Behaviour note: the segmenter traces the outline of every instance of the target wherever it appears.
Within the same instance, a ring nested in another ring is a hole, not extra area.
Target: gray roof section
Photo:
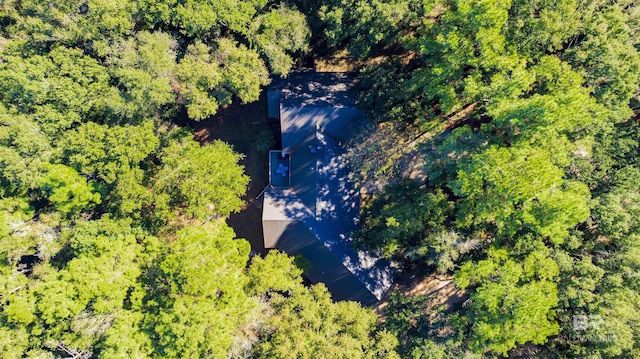
[[[353,74],[347,73],[324,73],[316,72],[311,69],[302,69],[290,73],[287,77],[283,78],[278,77],[273,79],[271,84],[268,89],[269,92],[282,92],[282,98],[281,100],[284,107],[331,107],[335,108],[352,107],[356,106],[357,93],[355,90],[356,82],[356,78]]]
[[[385,264],[351,248],[349,241],[342,240],[345,235],[338,226],[327,221],[316,221],[317,217],[312,215],[307,209],[298,207],[299,201],[290,190],[279,188],[268,188],[265,192],[265,202],[269,205],[264,207],[263,218],[264,223],[265,239],[273,237],[274,241],[264,245],[268,247],[281,249],[291,255],[301,255],[311,261],[312,266],[305,274],[313,283],[324,282],[335,300],[353,300],[358,301],[365,305],[372,305],[379,300],[391,283],[392,277]],[[290,220],[282,220],[283,216]],[[330,238],[334,240],[325,240]]]
[[[263,213],[262,217],[263,221],[268,220],[306,220],[313,217],[313,213],[304,205],[291,189],[287,188],[266,188],[263,205]]]
[[[364,114],[359,110],[355,108],[329,108],[307,107],[281,107],[280,112],[280,118],[282,134],[282,142],[283,150],[289,152],[295,150],[310,136],[314,136],[318,130],[335,138],[341,140],[345,140],[351,137],[353,128],[364,118]]]
[[[343,151],[335,140],[330,136],[319,132],[314,136],[310,136],[297,151],[291,154],[292,166],[292,189],[266,188],[265,193],[263,216],[263,226],[265,234],[265,245],[282,249],[293,255],[302,254],[313,262],[319,271],[313,275],[308,273],[309,279],[324,282],[337,299],[357,300],[363,303],[371,304],[371,299],[361,294],[354,283],[358,282],[374,297],[380,299],[393,281],[394,269],[390,267],[388,261],[373,257],[364,252],[353,250],[351,233],[358,228],[359,212],[359,193],[348,180],[349,169],[343,155]],[[353,275],[351,279],[345,278],[345,269]],[[348,288],[352,288],[352,296],[348,296]],[[282,221],[289,219],[293,222],[289,224]],[[313,151],[309,150],[308,146],[313,146]],[[271,239],[278,235],[279,239]]]
[[[386,261],[353,249],[351,233],[358,228],[360,195],[349,180],[349,168],[340,142],[350,139],[351,130],[364,115],[355,107],[354,77],[346,74],[328,73],[316,73],[312,71],[298,71],[290,74],[286,79],[275,79],[269,89],[269,117],[274,117],[277,111],[281,124],[283,150],[291,155],[290,189],[268,187],[265,191],[263,213],[263,226],[266,248],[280,248],[293,255],[302,254],[313,262],[313,267],[307,274],[310,280],[325,283],[336,299],[357,300],[365,304],[374,304],[392,284],[395,271]]]
[[[358,301],[365,305],[374,305],[379,299],[371,293],[367,287],[342,264],[341,260],[332,253],[330,249],[323,245],[304,223],[298,221],[294,221],[287,227],[278,243],[278,247],[291,255],[302,255],[312,263],[312,265],[305,274],[313,283],[324,282],[331,293],[334,300],[353,300]]]

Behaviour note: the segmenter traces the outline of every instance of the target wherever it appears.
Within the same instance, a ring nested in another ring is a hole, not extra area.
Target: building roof
[[[281,123],[283,150],[290,155],[290,178],[291,188],[266,188],[263,211],[263,227],[266,248],[279,248],[292,255],[303,255],[314,264],[306,274],[312,282],[324,282],[336,300],[357,300],[364,304],[374,304],[392,284],[394,271],[389,262],[354,249],[351,234],[358,229],[360,196],[358,191],[349,180],[350,170],[340,143],[349,139],[351,126],[364,116],[354,106],[353,77],[349,75],[304,71],[291,73],[288,78],[274,81],[270,89],[270,113],[277,105]],[[279,97],[278,90],[287,95]]]
[[[265,236],[265,247],[271,245],[294,255],[301,254],[315,264],[306,275],[314,282],[324,282],[337,300],[356,300],[368,305],[373,304],[379,300],[392,283],[394,272],[387,261],[372,256],[364,252],[355,250],[352,245],[352,232],[358,229],[359,215],[359,193],[348,180],[349,168],[343,156],[343,151],[333,138],[318,132],[315,136],[307,138],[299,148],[291,154],[292,172],[292,188],[269,188],[265,190],[263,213],[263,224]]]

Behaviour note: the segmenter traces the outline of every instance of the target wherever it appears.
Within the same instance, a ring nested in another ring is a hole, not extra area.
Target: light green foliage
[[[637,84],[640,80],[640,55],[637,48],[640,43],[636,28],[638,23],[639,4],[616,4],[603,9],[594,8],[587,12],[585,23],[586,40],[578,46],[569,49],[566,54],[566,58],[576,66],[579,71],[583,73],[588,85],[594,90],[594,97],[617,114],[619,120],[627,119],[631,114],[628,108],[629,102],[637,88]]]
[[[175,17],[173,20],[178,26],[182,27],[187,34],[201,35],[206,32],[219,30],[224,27],[228,28],[233,31],[242,34],[246,33],[247,28],[257,11],[262,8],[267,4],[267,0],[244,0],[239,2],[231,0],[215,1],[211,0],[205,1],[183,0],[177,2],[175,9]]]
[[[190,117],[198,120],[202,120],[215,113],[219,105],[229,104],[234,94],[238,96],[243,102],[249,102],[257,100],[261,86],[269,83],[267,68],[257,54],[243,45],[239,44],[232,40],[220,39],[217,44],[215,50],[203,43],[197,42],[187,47],[187,53],[178,66],[177,76],[180,81],[179,95],[183,96]],[[209,94],[215,92],[215,97]]]
[[[267,306],[263,313],[268,315],[258,329],[259,340],[255,345],[251,354],[257,358],[398,358],[396,353],[397,339],[389,332],[376,330],[376,318],[373,312],[360,306],[354,302],[332,302],[329,294],[323,284],[314,285],[310,288],[303,285],[300,277],[301,269],[296,267],[294,258],[272,251],[265,258],[254,257],[247,273],[249,279],[248,288],[249,293],[260,296]]]
[[[0,316],[2,329],[15,328],[16,332],[27,331],[30,340],[21,350],[34,349],[52,353],[62,347],[80,352],[92,352],[104,337],[113,336],[113,322],[120,322],[119,316],[127,313],[126,307],[139,309],[142,287],[138,279],[142,272],[140,268],[144,243],[151,243],[155,239],[144,236],[142,231],[131,228],[128,221],[115,221],[104,218],[97,221],[80,221],[73,227],[62,232],[59,238],[52,238],[67,246],[53,259],[58,268],[52,267],[48,259],[38,253],[38,257],[26,259],[33,262],[26,267],[13,262],[10,267],[3,267],[2,286],[3,307]],[[108,349],[112,345],[107,342],[101,346]],[[140,339],[145,336],[139,331],[136,335]],[[144,340],[140,340],[139,345],[144,346]]]
[[[86,118],[97,116],[108,116],[118,103],[117,90],[109,86],[109,77],[105,68],[94,59],[84,55],[80,49],[57,47],[45,56],[35,55],[25,59],[15,56],[3,56],[3,62],[0,66],[0,99],[7,105],[9,110],[32,115],[45,133],[52,136],[57,135]]]
[[[220,65],[226,69],[223,80],[225,87],[228,88],[241,99],[243,103],[251,102],[258,99],[260,92],[260,87],[269,84],[269,74],[265,65],[258,55],[243,45],[227,39],[221,39],[217,45],[216,57],[220,60]]]
[[[153,352],[149,335],[139,329],[143,320],[143,314],[136,311],[122,310],[114,320],[108,330],[105,331],[103,340],[98,346],[100,353],[98,357],[102,359],[117,358],[125,359],[132,358],[140,359],[144,358],[151,357]]]
[[[64,165],[57,164],[47,166],[43,178],[39,179],[38,184],[54,207],[63,214],[72,214],[87,208],[92,203],[98,204],[101,202],[100,198],[100,194],[96,192],[95,184],[87,183],[86,179],[77,173],[74,169]]]
[[[33,214],[33,210],[30,206],[26,198],[14,197],[4,199],[0,200],[0,238],[3,238],[14,232],[15,228],[21,223],[32,218]]]
[[[137,126],[109,126],[92,123],[83,124],[74,130],[66,132],[58,145],[62,150],[61,158],[68,164],[84,175],[95,180],[102,186],[103,199],[113,208],[115,213],[127,215],[139,212],[145,203],[150,201],[150,194],[144,184],[145,173],[140,167],[143,161],[147,160],[157,149],[159,142],[153,131],[153,124],[149,121]]]
[[[284,292],[302,284],[301,279],[302,269],[297,267],[294,262],[294,258],[277,251],[270,251],[265,258],[258,256],[253,257],[251,265],[247,273],[249,278],[248,291],[253,295],[259,294],[264,295],[271,291],[277,291]]]
[[[583,239],[571,246],[567,245],[566,252],[558,261],[561,265],[560,299],[562,306],[567,311],[559,317],[564,334],[560,342],[567,346],[568,355],[589,355],[609,358],[629,356],[634,357],[638,351],[637,339],[640,335],[636,324],[640,319],[640,298],[638,291],[640,284],[637,273],[640,269],[640,223],[637,222],[640,199],[637,194],[640,187],[637,180],[638,168],[628,166],[611,173],[613,186],[608,190],[598,194],[593,203],[591,230],[586,232]],[[591,339],[585,343],[571,343],[573,332],[572,313],[599,318],[597,326],[581,333]],[[586,251],[592,254],[586,256],[582,254]]]
[[[233,152],[230,146],[221,141],[214,141],[211,145],[201,146],[190,138],[184,137],[173,140],[170,145],[166,147],[161,155],[162,163],[155,180],[154,189],[170,196],[169,203],[175,207],[182,207],[185,214],[193,218],[205,219],[216,214],[224,216],[239,210],[242,203],[240,198],[245,192],[249,179],[243,172],[243,167],[237,164],[242,156]]]
[[[93,45],[99,49],[102,56],[106,56],[111,71],[125,90],[123,95],[127,103],[127,108],[130,117],[147,116],[157,115],[161,107],[175,101],[175,95],[173,89],[176,80],[175,76],[177,41],[171,35],[161,32],[139,32],[132,38],[120,40],[116,39],[114,44],[100,43]]]
[[[508,24],[504,29],[504,33],[511,43],[515,45],[520,52],[526,55],[534,57],[560,50],[567,41],[579,33],[581,25],[581,13],[583,9],[579,7],[579,1],[573,0],[550,1],[544,0],[529,1],[525,0],[513,0],[511,8],[511,14]]]
[[[187,52],[179,64],[176,71],[177,78],[183,83],[178,90],[178,94],[182,94],[185,98],[185,102],[188,107],[190,117],[197,119],[203,119],[216,112],[219,104],[217,97],[209,97],[208,92],[217,87],[222,80],[222,74],[219,68],[219,64],[213,58],[207,45],[201,42],[196,42],[187,48]],[[222,104],[228,103],[230,99],[227,96]]]
[[[425,21],[414,36],[408,38],[407,47],[417,52],[425,65],[413,72],[412,77],[406,84],[405,90],[440,104],[442,112],[446,114],[459,110],[465,105],[478,100],[488,91],[483,83],[492,76],[509,76],[513,73],[515,81],[509,85],[517,89],[511,91],[520,91],[526,84],[519,81],[523,77],[519,74],[524,64],[518,56],[509,47],[501,31],[507,20],[510,1],[453,1],[450,5],[452,9],[443,12],[439,21]],[[431,3],[428,12],[434,11],[441,4]]]
[[[587,203],[589,196],[588,188],[582,183],[564,181],[562,170],[551,162],[551,153],[540,149],[524,147],[498,148],[494,146],[475,156],[470,161],[459,166],[457,178],[449,184],[456,195],[465,199],[459,204],[458,225],[464,227],[488,222],[496,224],[499,234],[509,237],[519,230],[519,226],[524,226],[535,232],[548,237],[555,242],[561,242],[565,237],[569,228],[585,220],[590,212]]]
[[[557,264],[549,255],[549,250],[542,247],[520,260],[510,257],[505,249],[492,249],[488,250],[488,258],[477,263],[466,262],[455,275],[457,285],[464,289],[472,285],[476,287],[475,292],[470,297],[470,304],[466,312],[467,319],[472,322],[470,349],[480,352],[491,351],[501,354],[505,354],[517,345],[527,343],[542,344],[546,342],[548,337],[558,333],[560,327],[554,320],[555,313],[553,309],[558,305],[557,288],[554,282],[559,272]]]
[[[640,172],[639,168],[629,166],[616,171],[614,179],[615,186],[611,190],[600,195],[594,201],[592,215],[597,222],[598,228],[598,233],[608,238],[621,239],[621,240],[630,235],[640,233],[640,197],[640,185],[638,182]]]
[[[275,303],[293,320],[293,312],[283,308],[321,299],[312,315],[332,318],[326,332],[305,331],[311,354],[323,351],[322,339],[332,343],[333,353],[349,352],[358,357],[393,357],[394,337],[376,330],[374,313],[354,303],[335,305],[324,288],[314,293],[302,285],[301,270],[283,253],[255,259],[247,269],[250,246],[246,241],[234,239],[235,233],[221,220],[210,220],[239,210],[249,180],[238,162],[243,158],[220,140],[201,148],[189,130],[174,130],[175,124],[208,118],[233,101],[249,102],[257,100],[263,87],[269,83],[270,72],[286,75],[295,62],[291,54],[305,52],[309,34],[304,16],[293,8],[264,0],[222,1],[164,0],[102,0],[45,2],[28,0],[1,2],[0,15],[0,357],[193,358],[222,358],[242,353],[250,355],[257,340],[269,340],[262,329],[278,332]],[[189,227],[194,218],[207,222],[198,227]],[[335,330],[346,331],[332,341]]]
[[[153,315],[148,317],[147,325],[157,334],[157,348],[162,356],[170,358],[198,358],[209,355],[213,357],[223,357],[232,344],[232,336],[237,327],[246,320],[245,316],[256,303],[243,291],[248,279],[242,273],[248,259],[249,243],[243,240],[233,240],[234,232],[223,223],[217,223],[211,231],[195,227],[183,229],[177,233],[178,238],[167,245],[167,251],[158,267],[159,273],[154,285],[156,294],[152,297],[157,306]]]
[[[374,333],[376,318],[372,312],[362,308],[355,302],[345,302],[333,303],[325,287],[321,283],[308,289],[298,285],[287,295],[273,293],[269,302],[277,314],[270,319],[270,328],[261,342],[256,346],[255,356],[259,358],[349,358],[398,358],[394,351],[397,341],[386,332]]]
[[[0,327],[0,350],[7,359],[16,359],[23,358],[23,355],[28,344],[28,340],[29,338],[27,332],[23,328],[15,329],[11,329],[3,327]]]
[[[285,7],[281,7],[268,12],[255,18],[252,23],[251,33],[255,33],[253,40],[263,54],[267,57],[270,67],[274,74],[282,75],[286,75],[293,66],[293,60],[288,53],[301,51],[305,50],[310,33],[308,29],[304,15],[298,12]]]
[[[30,116],[7,113],[4,108],[0,107],[0,197],[12,195],[23,195],[26,191],[37,187],[36,178],[40,177],[44,165],[50,156],[51,146],[46,136]]]
[[[94,123],[88,123],[80,126],[74,130],[66,132],[64,138],[60,141],[59,145],[62,150],[62,158],[81,173],[109,184],[116,182],[119,175],[138,167],[150,154],[154,152],[159,142],[154,134],[151,121],[141,126],[107,126]]]
[[[628,102],[636,89],[640,72],[637,45],[639,41],[637,34],[638,5],[627,1],[610,4],[602,1],[583,2],[572,0],[557,1],[514,1],[511,18],[508,25],[504,30],[505,34],[519,51],[534,59],[548,54],[559,53],[577,69],[585,78],[590,88],[594,90],[594,96],[617,115],[620,120],[629,116]]]
[[[571,134],[577,129],[600,124],[608,119],[608,113],[590,94],[590,90],[581,86],[584,82],[583,78],[566,63],[554,57],[546,56],[540,59],[538,64],[529,70],[533,77],[531,87],[533,93],[529,96],[517,98],[509,97],[500,97],[491,105],[487,107],[487,114],[494,118],[496,126],[507,131],[510,140],[526,140],[531,143],[546,145],[549,141],[548,137],[558,137],[564,134]]]
[[[269,83],[269,67],[277,74],[287,74],[293,64],[292,54],[306,50],[309,33],[304,16],[296,10],[261,0],[226,1],[158,0],[135,1],[127,0],[93,0],[81,3],[65,0],[49,6],[31,0],[6,6],[7,33],[10,38],[0,71],[1,88],[8,98],[16,99],[16,91],[21,100],[34,99],[37,105],[16,103],[20,111],[39,111],[39,117],[48,122],[43,128],[47,133],[57,133],[90,116],[105,116],[112,120],[163,116],[180,106],[186,106],[192,119],[201,120],[215,114],[219,106],[229,104],[233,96],[238,96],[243,103],[257,100],[261,87]],[[90,60],[100,60],[102,75],[96,72]],[[80,73],[93,80],[90,76],[100,75],[99,81],[84,81]],[[58,84],[57,91],[49,91],[51,82]],[[94,96],[93,90],[98,90],[99,96]]]
[[[125,0],[87,0],[83,8],[77,1],[64,0],[49,4],[34,0],[21,1],[12,14],[17,23],[10,29],[18,35],[29,34],[33,45],[43,45],[48,42],[57,41],[63,41],[67,43],[79,44],[84,41],[98,39],[109,36],[118,36],[126,34],[133,29],[135,22],[134,15],[137,11],[136,2]]]

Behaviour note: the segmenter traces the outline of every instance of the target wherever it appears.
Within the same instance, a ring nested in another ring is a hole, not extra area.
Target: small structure
[[[356,300],[368,306],[379,300],[392,283],[394,273],[388,262],[355,250],[352,245],[351,233],[358,228],[360,194],[348,180],[349,168],[344,158],[341,143],[349,139],[355,124],[363,118],[363,114],[355,107],[354,78],[350,75],[338,73],[318,73],[308,70],[294,72],[285,79],[276,79],[268,90],[269,115],[280,119],[283,150],[270,152],[270,186],[264,191],[263,220],[264,248],[278,248],[292,255],[305,257],[312,264],[304,273],[313,282],[324,282],[336,300]]]
[[[270,168],[269,184],[271,187],[282,188],[287,188],[291,187],[290,176],[290,169],[291,165],[290,160],[290,156],[282,151],[278,151],[272,150],[269,157],[269,170]]]

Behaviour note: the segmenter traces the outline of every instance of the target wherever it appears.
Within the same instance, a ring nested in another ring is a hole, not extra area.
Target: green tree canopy
[[[558,333],[559,327],[554,319],[555,313],[553,309],[558,305],[557,288],[554,282],[559,272],[556,262],[548,257],[549,251],[542,248],[527,255],[522,261],[509,257],[508,252],[501,249],[489,249],[488,258],[477,263],[466,262],[456,274],[456,282],[462,289],[473,285],[477,287],[470,297],[470,304],[467,310],[467,320],[473,323],[470,347],[478,352],[491,351],[504,355],[518,344],[523,344],[530,341],[536,344],[545,343],[548,337]]]
[[[240,209],[242,202],[240,198],[245,192],[249,179],[243,172],[243,167],[237,164],[243,156],[236,153],[226,144],[220,141],[216,141],[210,145],[201,146],[190,139],[183,136],[173,140],[163,151],[161,155],[162,164],[155,177],[153,188],[161,193],[167,193],[166,199],[172,207],[182,208],[183,213],[193,218],[204,219],[216,214],[225,216]]]

